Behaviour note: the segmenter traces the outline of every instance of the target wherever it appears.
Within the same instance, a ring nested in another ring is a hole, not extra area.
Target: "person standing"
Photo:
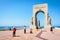
[[[30,33],[32,33],[32,27],[30,30]]]
[[[26,26],[24,26],[24,33],[26,33]]]
[[[13,37],[17,36],[16,35],[16,28],[14,26],[13,31]]]
[[[36,28],[38,32],[38,25]]]
[[[51,26],[50,31],[53,31],[53,28]]]
[[[8,29],[11,31],[11,28]]]

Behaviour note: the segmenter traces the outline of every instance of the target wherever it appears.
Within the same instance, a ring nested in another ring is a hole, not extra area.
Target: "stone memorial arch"
[[[37,4],[39,5],[34,5],[33,8],[33,14],[31,22],[31,26],[32,28],[36,28],[37,26],[37,17],[36,17],[39,12],[42,12],[44,15],[44,28],[46,29],[47,27],[47,29],[51,27],[51,20],[48,14],[48,5],[46,4]]]

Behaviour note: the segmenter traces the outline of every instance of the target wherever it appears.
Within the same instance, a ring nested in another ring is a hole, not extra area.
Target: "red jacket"
[[[16,32],[16,28],[13,28],[13,32]]]

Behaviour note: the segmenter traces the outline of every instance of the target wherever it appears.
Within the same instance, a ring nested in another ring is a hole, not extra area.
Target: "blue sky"
[[[47,3],[48,5],[48,11],[49,15],[51,18],[51,22],[53,26],[58,25],[60,26],[60,1],[58,0],[0,0],[0,26],[17,26],[26,25],[30,25],[30,23],[33,11],[33,5]],[[42,13],[43,16],[40,18],[40,15],[42,14],[38,14],[38,19],[43,20],[44,16]],[[41,22],[43,26],[43,22],[45,21],[41,21]]]

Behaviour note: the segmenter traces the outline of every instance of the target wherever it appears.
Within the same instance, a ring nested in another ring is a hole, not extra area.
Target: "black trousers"
[[[24,29],[24,33],[26,33],[26,29]]]
[[[16,32],[13,32],[13,37],[14,37]]]
[[[51,27],[50,31],[53,31],[53,28]]]

